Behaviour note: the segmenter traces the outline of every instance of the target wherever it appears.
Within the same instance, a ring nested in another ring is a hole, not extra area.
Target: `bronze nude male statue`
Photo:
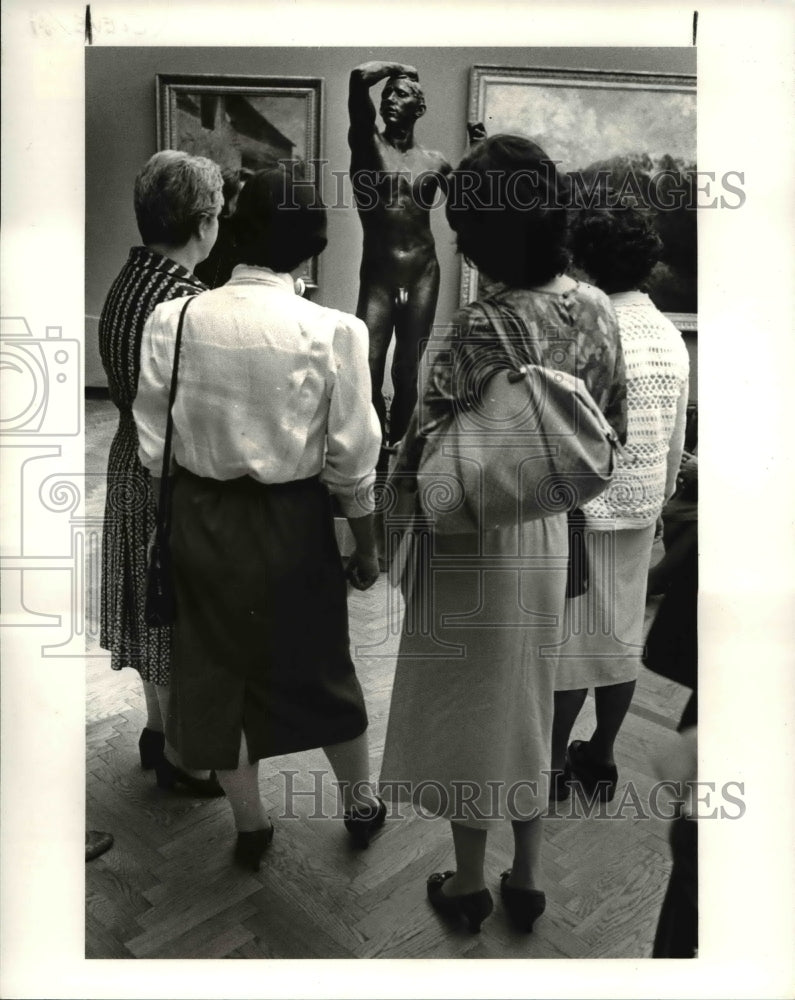
[[[391,374],[395,392],[389,414],[388,444],[392,445],[402,439],[417,399],[418,361],[431,331],[439,290],[439,270],[430,223],[430,210],[439,192],[444,192],[451,166],[440,153],[426,150],[414,141],[414,124],[427,108],[415,67],[398,63],[375,61],[364,63],[351,72],[349,88],[349,144],[351,151],[350,176],[364,235],[357,314],[369,327],[369,356],[373,401],[384,431],[386,424],[386,410],[382,388],[387,354],[394,330],[395,348]],[[379,110],[384,123],[383,133],[378,131],[375,108],[369,94],[370,87],[385,79]],[[381,454],[380,471],[385,472],[385,451]]]

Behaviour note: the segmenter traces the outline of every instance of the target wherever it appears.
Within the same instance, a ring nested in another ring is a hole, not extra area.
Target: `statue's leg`
[[[408,301],[395,315],[395,348],[391,373],[394,386],[394,397],[390,413],[390,444],[399,441],[404,435],[417,400],[417,379],[419,362],[431,332],[439,292],[439,267],[434,259],[409,289]]]
[[[383,384],[387,355],[392,336],[394,323],[394,290],[385,283],[362,277],[356,315],[368,326],[369,340],[369,365],[371,378],[372,400],[380,423],[382,436],[382,447],[376,467],[375,489],[376,493],[376,510],[374,527],[380,567],[385,568],[384,556],[385,532],[379,499],[388,475],[389,455],[385,448],[386,408],[383,393]]]
[[[383,438],[386,422],[386,409],[383,394],[383,384],[387,354],[391,340],[394,320],[393,309],[392,292],[385,284],[362,277],[356,315],[366,323],[369,335],[369,351],[368,356],[371,380],[372,400],[380,422]]]

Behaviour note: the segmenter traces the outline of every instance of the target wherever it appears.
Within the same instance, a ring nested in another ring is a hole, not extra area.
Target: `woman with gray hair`
[[[156,503],[149,476],[138,459],[138,437],[131,410],[139,379],[139,352],[144,325],[155,306],[171,299],[199,293],[206,288],[193,274],[195,266],[206,258],[215,241],[223,199],[221,169],[209,159],[167,149],[152,156],[135,179],[134,208],[143,245],[133,246],[127,261],[110,288],[99,322],[99,348],[112,400],[120,412],[118,428],[110,448],[102,552],[101,625],[100,645],[111,653],[111,668],[134,667],[141,675],[148,719],[138,744],[143,769],[156,768],[158,786],[171,788],[179,783],[200,796],[223,794],[215,777],[183,769],[175,752],[165,752],[164,724],[168,696],[171,638],[171,628],[152,628],[144,622],[147,545],[156,521]]]

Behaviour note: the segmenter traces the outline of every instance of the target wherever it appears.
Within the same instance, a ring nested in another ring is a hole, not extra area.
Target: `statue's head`
[[[409,126],[425,113],[426,107],[424,94],[419,82],[403,75],[389,77],[382,91],[380,109],[381,116],[386,125]]]

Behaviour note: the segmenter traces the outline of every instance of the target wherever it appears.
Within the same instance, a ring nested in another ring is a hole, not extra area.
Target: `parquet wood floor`
[[[549,905],[529,937],[511,929],[498,903],[479,936],[442,922],[424,900],[424,880],[429,872],[453,866],[448,825],[404,812],[404,818],[391,819],[366,852],[350,849],[340,818],[314,818],[319,795],[328,814],[337,808],[323,752],[315,751],[263,761],[260,789],[276,821],[276,835],[259,874],[246,874],[230,864],[234,834],[226,800],[201,800],[157,789],[152,773],[140,770],[136,741],[145,720],[139,681],[133,671],[113,672],[88,629],[86,728],[87,825],[114,833],[115,847],[86,866],[86,958],[478,958],[648,957],[670,866],[664,821],[640,818],[630,801],[619,819],[567,815],[567,807],[544,820],[543,884]],[[397,642],[395,622],[388,628],[387,609],[396,601],[383,576],[372,590],[349,599],[352,644],[369,711],[372,774],[377,777],[385,733]],[[688,694],[685,690],[644,670],[616,752],[622,781],[631,779],[644,805],[654,778],[650,759],[675,738],[674,728]],[[103,471],[115,421],[110,403],[92,400],[87,403],[86,472]],[[511,831],[507,822],[488,838],[487,865],[494,884],[511,859]],[[587,737],[594,720],[590,698],[573,735]],[[283,818],[286,782],[293,782],[292,818]],[[88,499],[96,513],[104,500],[100,486]],[[622,794],[621,787],[610,811],[616,813]]]

